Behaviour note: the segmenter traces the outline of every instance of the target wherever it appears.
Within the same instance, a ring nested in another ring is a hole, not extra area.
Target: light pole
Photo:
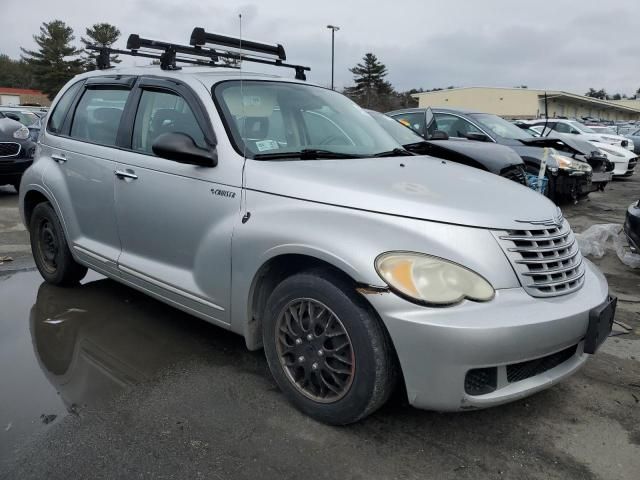
[[[332,30],[332,44],[331,65],[331,89],[334,90],[334,60],[335,44],[334,35],[335,37],[335,32],[339,30],[341,28],[340,27],[332,25],[327,25],[327,28]]]

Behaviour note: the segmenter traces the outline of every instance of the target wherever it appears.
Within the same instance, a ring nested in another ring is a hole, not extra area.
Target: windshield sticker
[[[263,140],[261,141],[257,141],[255,142],[256,146],[260,152],[261,152],[269,150],[279,149],[279,146],[277,142],[273,140]]]

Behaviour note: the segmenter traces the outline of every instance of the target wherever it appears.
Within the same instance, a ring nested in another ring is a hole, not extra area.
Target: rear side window
[[[76,108],[71,127],[70,137],[112,147],[116,144],[116,139],[121,117],[130,91],[126,89],[103,88],[86,89]]]
[[[60,133],[67,113],[75,97],[83,82],[77,82],[70,87],[63,95],[56,105],[52,113],[49,118],[48,127],[48,131],[54,133]]]
[[[562,123],[558,122],[560,123],[556,123],[553,127],[553,129],[560,133],[571,133],[571,129],[569,125]]]
[[[183,133],[189,135],[199,148],[207,148],[207,142],[192,110],[186,101],[180,96],[170,92],[150,90],[144,90],[141,97],[135,120],[132,141],[132,149],[144,153],[153,155],[152,146],[156,138],[165,133]]]

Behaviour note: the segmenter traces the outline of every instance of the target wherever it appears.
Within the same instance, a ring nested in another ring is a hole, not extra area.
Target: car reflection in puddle
[[[55,388],[71,413],[84,406],[95,406],[115,395],[127,386],[147,381],[160,372],[179,362],[210,350],[206,336],[214,333],[218,339],[234,345],[240,345],[225,332],[110,280],[98,280],[73,288],[62,288],[43,283],[38,290],[37,300],[31,311],[30,328],[36,357],[47,378]]]

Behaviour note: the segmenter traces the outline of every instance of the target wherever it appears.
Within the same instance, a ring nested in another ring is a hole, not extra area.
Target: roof
[[[640,113],[640,106],[631,106],[613,101],[603,100],[595,98],[563,91],[525,88],[495,87],[489,87],[474,86],[470,87],[458,87],[449,89],[439,90],[428,92],[422,92],[410,95],[416,99],[423,95],[438,94],[463,90],[477,89],[494,90],[505,90],[521,92],[532,93],[542,96],[546,93],[549,99],[554,98],[563,97],[592,104],[597,104],[602,106],[636,113]]]
[[[43,92],[39,90],[29,89],[16,88],[8,87],[0,87],[0,94],[26,95],[44,96]]]
[[[154,75],[169,78],[196,78],[208,86],[226,80],[252,79],[269,80],[275,80],[314,85],[308,82],[297,80],[293,78],[264,73],[254,72],[232,68],[201,66],[183,66],[178,70],[162,70],[159,65],[147,65],[143,66],[138,66],[120,67],[101,70],[95,70],[81,74],[75,77],[77,79],[98,76],[119,75]]]

